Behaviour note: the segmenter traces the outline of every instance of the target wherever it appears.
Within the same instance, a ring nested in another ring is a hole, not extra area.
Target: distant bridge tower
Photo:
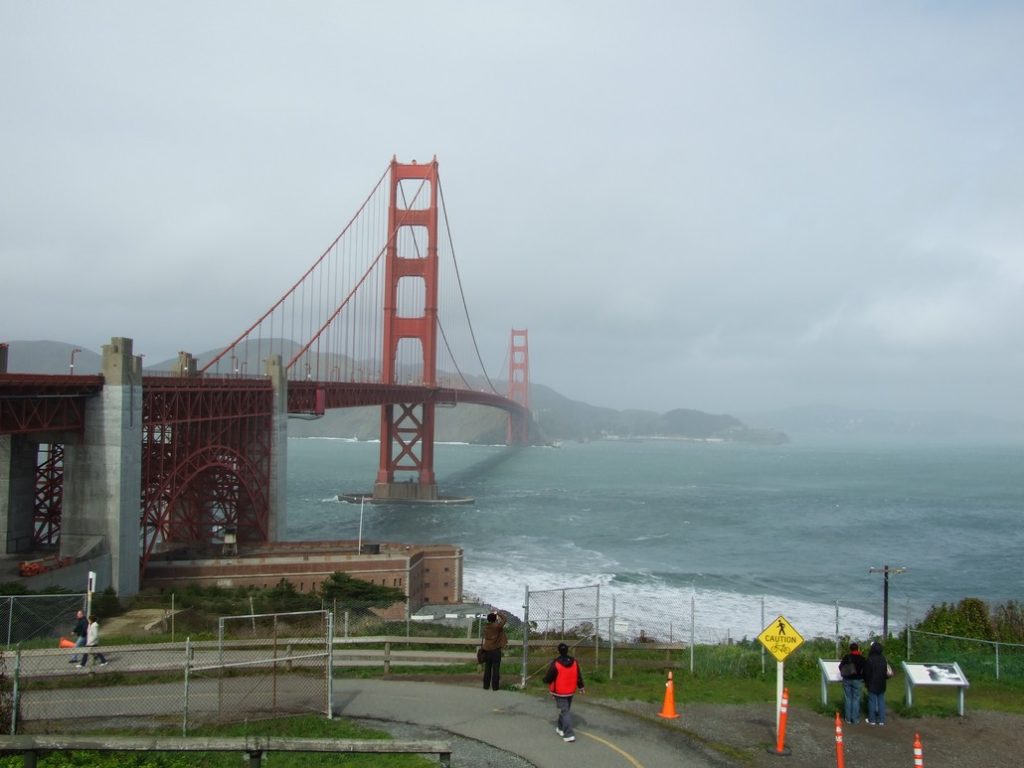
[[[382,384],[397,384],[399,375],[409,376],[411,371],[399,370],[400,344],[418,342],[422,363],[420,385],[436,387],[438,276],[438,167],[436,158],[428,165],[391,163],[384,292]],[[373,494],[375,499],[426,501],[438,499],[434,465],[435,407],[433,402],[382,405],[379,467]],[[401,181],[418,180],[422,183],[412,201],[400,200]],[[415,316],[404,314],[411,307],[421,308],[421,313]]]
[[[522,405],[526,412],[529,413],[529,375],[528,330],[511,329],[508,381],[508,398]],[[529,419],[509,413],[506,443],[523,445],[529,442]]]

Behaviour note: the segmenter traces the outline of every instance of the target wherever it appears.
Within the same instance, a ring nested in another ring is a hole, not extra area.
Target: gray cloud
[[[738,411],[825,402],[859,407],[959,409],[1024,417],[1018,391],[1024,370],[1024,214],[1024,56],[1019,45],[1024,15],[1014,3],[956,3],[928,6],[654,2],[493,4],[450,3],[140,4],[6,4],[0,12],[1,120],[0,257],[4,265],[1,333],[7,338],[52,338],[97,347],[113,335],[130,335],[149,360],[213,347],[244,328],[304,270],[347,221],[389,161],[438,157],[464,281],[487,362],[499,366],[511,327],[529,327],[532,377],[573,397],[608,406]]]

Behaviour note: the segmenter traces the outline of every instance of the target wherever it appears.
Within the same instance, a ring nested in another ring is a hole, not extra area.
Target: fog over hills
[[[664,437],[777,444],[788,441],[864,441],[868,440],[947,441],[1024,440],[1024,424],[957,412],[901,412],[851,409],[838,406],[813,405],[770,412],[720,416],[682,407],[665,413],[641,409],[617,410],[593,406],[567,397],[542,384],[532,383],[530,407],[534,415],[536,441]],[[68,374],[74,349],[74,374],[89,375],[98,373],[101,359],[99,352],[61,341],[10,341],[8,357],[8,372]],[[506,416],[502,411],[464,403],[456,408],[438,408],[437,433],[438,440],[495,443],[505,441]],[[337,409],[316,420],[291,419],[288,430],[292,436],[330,436],[375,439],[379,436],[379,409],[375,408]],[[259,369],[255,351],[246,360],[243,354],[233,363],[252,373]],[[175,360],[163,360],[144,365],[146,371],[168,370]],[[195,355],[201,364],[217,355],[218,349]],[[506,383],[497,379],[493,383],[500,392]],[[470,385],[484,387],[485,381],[470,381]]]

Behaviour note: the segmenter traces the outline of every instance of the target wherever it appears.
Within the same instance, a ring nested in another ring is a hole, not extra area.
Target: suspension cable
[[[444,196],[439,173],[438,176],[438,191],[440,196],[446,231],[448,236],[448,242],[451,249],[452,257],[460,298],[465,314],[474,350],[484,376],[492,393],[498,394],[496,389],[487,371],[482,359],[477,342],[472,322],[469,314],[455,252]]]

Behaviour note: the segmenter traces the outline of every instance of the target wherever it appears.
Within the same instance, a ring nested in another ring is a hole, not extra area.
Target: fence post
[[[528,651],[530,630],[529,617],[529,586],[526,584],[525,589],[523,610],[524,608],[523,629],[522,654],[521,671],[521,689],[525,689],[527,682]]]
[[[6,646],[9,649],[11,645],[12,628],[14,605],[14,595],[8,598],[9,609]]]
[[[835,600],[835,653],[837,658],[840,658],[840,617],[838,600]],[[762,626],[764,626],[764,622],[763,611],[762,614]]]
[[[384,649],[384,673],[385,675],[390,673],[390,660],[391,642],[385,642]]]
[[[563,642],[565,639],[565,613],[566,591],[564,587],[561,591],[561,625],[560,638]]]
[[[616,609],[616,597],[613,593],[612,600],[612,607],[611,616],[609,622],[609,680],[614,679],[614,660]]]
[[[1000,678],[1000,668],[999,645],[998,640],[995,644],[995,674],[997,682]]]
[[[10,728],[10,735],[15,736],[17,727],[17,714],[20,709],[20,677],[21,655],[20,643],[16,650],[15,657],[15,664],[13,678],[12,705]]]
[[[334,612],[327,612],[327,630],[326,634],[327,646],[327,668],[326,672],[327,676],[327,691],[326,714],[328,719],[333,719],[333,667],[334,629],[333,625],[334,617]]]
[[[191,650],[190,637],[187,637],[185,643],[184,683],[184,698],[182,728],[182,737],[187,737],[188,710],[189,704],[189,691],[191,658]]]
[[[691,593],[691,615],[690,638],[690,671],[693,675],[695,671],[695,659],[694,655],[695,639],[695,594]]]
[[[600,586],[599,583],[596,587],[596,604],[595,611],[594,632],[595,636],[594,640],[595,644],[595,651],[594,668],[595,672],[599,670],[599,641],[600,643],[599,632],[600,602]]]

